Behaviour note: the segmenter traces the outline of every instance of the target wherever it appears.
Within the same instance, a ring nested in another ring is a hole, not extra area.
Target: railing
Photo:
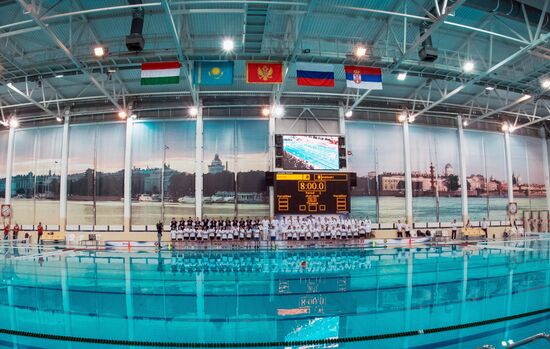
[[[549,341],[550,343],[550,334],[546,333],[538,333],[538,334],[525,338],[516,342],[508,343],[507,344],[504,340],[502,343],[503,347],[510,348],[517,348],[530,343],[536,341],[540,339],[545,339]],[[479,349],[495,349],[495,346],[491,345],[484,345],[478,348]]]

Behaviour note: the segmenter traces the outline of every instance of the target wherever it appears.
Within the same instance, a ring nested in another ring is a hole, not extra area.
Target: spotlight
[[[107,69],[108,73],[116,73],[117,71],[118,70],[114,67],[110,67]]]
[[[57,116],[56,119],[57,122],[62,122],[63,120],[64,119],[60,116]]]
[[[103,57],[106,53],[106,49],[104,47],[100,46],[95,46],[93,50],[95,56],[98,57]]]
[[[353,111],[351,110],[347,110],[345,113],[345,117],[349,118],[350,117],[353,115]]]
[[[464,72],[469,73],[474,71],[475,66],[473,61],[466,61],[463,66],[463,68]]]
[[[411,123],[413,123],[415,120],[415,115],[411,114],[408,118],[408,122]]]
[[[408,112],[404,111],[400,113],[399,113],[398,117],[398,121],[401,122],[405,122],[407,119],[407,113]]]
[[[127,117],[127,112],[123,110],[122,110],[118,112],[118,117],[122,119],[126,119]]]
[[[133,113],[130,115],[130,118],[133,120],[137,119],[137,114]]]
[[[505,132],[509,131],[510,126],[508,122],[504,122],[501,127],[501,129],[504,133]]]
[[[19,127],[19,121],[14,117],[13,116],[10,120],[9,124],[11,128],[15,128]]]
[[[284,116],[285,111],[283,107],[279,105],[278,105],[273,108],[273,113],[275,117],[280,117]]]
[[[16,89],[12,82],[8,82],[6,85],[7,87],[13,90],[14,90]]]
[[[464,120],[463,121],[463,126],[466,127],[469,125],[469,121],[470,120],[466,119]]]
[[[56,73],[55,78],[62,78],[65,76],[62,74],[57,74]]]
[[[227,38],[223,40],[222,47],[224,51],[229,52],[234,50],[234,43],[233,39],[229,38]]]
[[[508,345],[509,343],[510,345],[514,343],[515,342],[511,339],[509,339],[508,341]]]
[[[549,89],[550,87],[550,79],[545,79],[541,81],[541,84],[542,88],[547,89]]]
[[[270,108],[266,107],[264,107],[261,112],[264,117],[268,117],[269,116],[271,111],[270,112]]]
[[[407,75],[407,73],[406,72],[402,72],[398,74],[397,79],[401,81],[404,81],[406,79]]]
[[[188,112],[189,116],[194,117],[196,117],[198,114],[198,108],[194,106],[193,106],[189,108]]]
[[[524,101],[531,98],[532,96],[529,94],[525,94],[521,97],[521,101]]]
[[[361,45],[360,45],[355,48],[355,56],[358,58],[360,58],[366,55],[367,51],[366,47]]]
[[[515,130],[516,129],[514,125],[509,125],[508,130],[510,133],[513,133]]]
[[[495,89],[493,86],[488,86],[484,88],[486,89],[484,90],[491,91]]]

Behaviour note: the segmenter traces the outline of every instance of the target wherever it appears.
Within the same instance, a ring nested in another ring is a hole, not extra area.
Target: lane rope
[[[335,338],[295,341],[263,342],[217,343],[197,343],[175,342],[158,342],[131,340],[109,339],[101,339],[86,337],[79,337],[40,333],[6,329],[0,328],[0,334],[51,340],[60,341],[123,346],[159,347],[182,348],[255,348],[278,347],[287,347],[311,345],[321,345],[370,341],[413,336],[438,333],[493,324],[546,313],[550,312],[550,308],[547,308],[538,310],[504,317],[448,326],[383,334],[339,338]]]

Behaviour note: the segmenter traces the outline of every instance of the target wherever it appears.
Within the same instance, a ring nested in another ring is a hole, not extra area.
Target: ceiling
[[[337,115],[338,106],[354,110],[353,118],[367,117],[373,113],[395,114],[404,109],[419,120],[431,118],[454,118],[458,113],[475,124],[497,124],[505,120],[520,128],[546,126],[546,118],[550,116],[550,100],[543,82],[550,74],[550,30],[549,1],[479,0],[305,0],[287,1],[186,0],[178,1],[42,0],[0,0],[0,110],[5,121],[13,114],[25,123],[55,122],[56,117],[65,112],[76,118],[92,115],[115,115],[118,110],[131,107],[143,117],[176,111],[198,103],[207,108],[217,108],[218,113],[235,116],[237,110],[245,116],[260,115],[261,106],[278,103],[288,106],[288,116],[298,116],[304,109],[333,111],[319,115]],[[235,60],[234,84],[226,87],[193,86],[186,77],[196,60]],[[160,86],[140,86],[141,63],[178,60],[183,63],[181,84]],[[296,85],[295,62],[314,62],[335,64],[335,88],[304,87]],[[283,61],[288,71],[281,86],[247,84],[245,80],[245,64],[247,60]],[[366,91],[346,88],[343,64],[382,67],[384,90]],[[142,52],[129,52],[124,41],[130,30],[133,11],[140,7],[144,10],[143,36],[146,44]],[[437,50],[439,57],[433,62],[420,61],[418,53],[427,38]],[[231,54],[220,49],[223,38],[233,38],[236,48]],[[99,59],[92,54],[95,45],[106,46],[109,55]],[[366,45],[368,55],[358,59],[353,54],[356,45]],[[475,63],[474,72],[465,73],[462,66],[467,60]],[[423,21],[430,35],[421,35],[419,28]],[[399,72],[408,72],[404,82],[396,79]]]

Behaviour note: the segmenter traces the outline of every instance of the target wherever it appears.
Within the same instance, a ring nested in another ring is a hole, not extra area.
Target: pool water
[[[489,343],[502,349],[501,341],[518,340],[550,329],[550,241],[544,239],[457,246],[424,245],[410,248],[279,250],[201,251],[99,251],[27,247],[6,245],[2,246],[0,301],[0,348],[110,348],[158,346],[171,347],[184,343],[183,347],[191,347],[196,343],[222,343],[226,347],[307,348],[476,348]],[[547,342],[536,342],[521,348],[550,348]],[[332,338],[330,343],[299,343],[305,340],[318,340]],[[96,343],[95,339],[114,340],[114,344]],[[383,334],[390,334],[389,338],[372,338]],[[456,325],[478,323],[461,328]]]

